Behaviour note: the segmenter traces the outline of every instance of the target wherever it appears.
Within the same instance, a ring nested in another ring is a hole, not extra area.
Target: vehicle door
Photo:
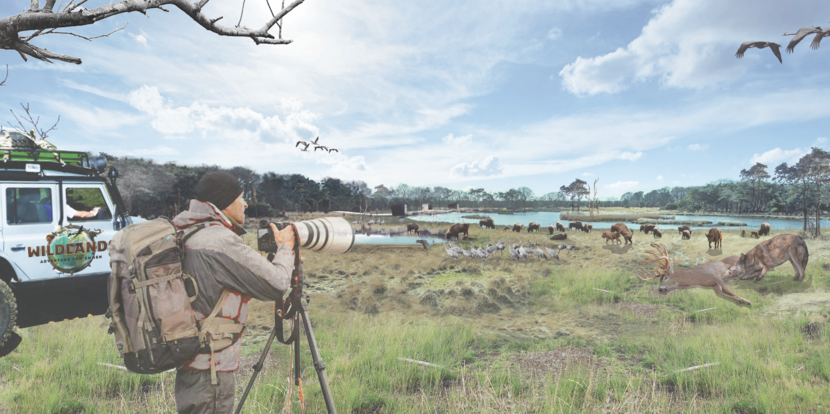
[[[58,188],[57,184],[45,183],[33,183],[6,183],[0,184],[0,191],[2,195],[0,202],[0,210],[2,210],[3,242],[3,250],[9,259],[16,263],[25,274],[17,275],[21,281],[53,278],[58,276],[49,262],[46,254],[47,236],[54,232],[57,222],[56,214],[52,214],[57,203]]]
[[[109,272],[109,245],[115,233],[113,221],[114,206],[103,182],[74,182],[64,181],[63,185],[64,197],[64,225],[82,226],[94,239],[95,253],[88,267],[76,273],[78,275],[83,275]],[[73,210],[76,212],[74,217],[69,215]],[[90,214],[90,217],[82,217]],[[93,214],[97,209],[97,214]]]

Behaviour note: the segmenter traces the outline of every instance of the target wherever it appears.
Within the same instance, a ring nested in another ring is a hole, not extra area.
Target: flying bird
[[[811,43],[811,48],[815,50],[816,49],[818,49],[822,38],[830,36],[830,28],[825,28],[827,29],[824,29],[820,32],[816,34],[816,35]]]
[[[810,34],[817,33],[821,33],[822,31],[821,27],[815,26],[817,27],[811,27],[803,28],[799,29],[796,33],[791,33],[787,32],[782,36],[793,36],[795,37],[791,40],[786,49],[787,53],[791,53],[794,51],[794,47],[805,37]]]
[[[318,135],[315,139],[315,140],[309,142],[314,145],[318,145],[319,137]]]
[[[323,151],[328,150],[328,148],[324,146],[320,145],[316,146],[315,145],[314,151],[316,152],[317,149],[322,149],[325,150]]]
[[[333,151],[336,152],[337,152],[339,153],[338,149],[334,148],[327,148],[327,150],[329,153]]]
[[[782,58],[780,52],[780,45],[772,42],[758,41],[749,41],[742,43],[735,55],[738,58],[742,58],[745,51],[749,48],[757,48],[761,49],[769,47],[778,59],[780,63],[783,63]]]
[[[295,148],[302,144],[306,146],[303,147],[305,148],[301,150],[303,151],[308,151],[308,148],[310,144],[304,141],[298,141],[296,145],[295,144]]]

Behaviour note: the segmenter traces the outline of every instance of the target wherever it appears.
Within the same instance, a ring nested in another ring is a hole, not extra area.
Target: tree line
[[[457,203],[466,208],[501,208],[511,210],[571,209],[579,212],[581,208],[636,207],[650,207],[689,213],[709,213],[732,214],[758,213],[803,216],[805,229],[818,227],[820,214],[827,211],[827,197],[822,196],[830,186],[830,153],[817,148],[813,149],[792,166],[782,162],[771,171],[768,166],[759,162],[741,172],[738,180],[723,179],[701,186],[665,187],[648,191],[627,192],[620,197],[596,198],[596,181],[591,195],[591,185],[578,178],[554,192],[537,195],[528,187],[519,187],[499,192],[488,191],[484,188],[456,189],[439,186],[381,185],[371,188],[363,181],[350,181],[329,177],[316,181],[301,174],[258,173],[246,167],[236,167],[225,170],[240,180],[244,189],[244,197],[249,203],[248,216],[273,216],[285,211],[388,211],[392,205],[406,203],[410,210],[420,210],[421,204],[430,204],[436,210]],[[172,162],[160,164],[148,159],[103,155],[121,172],[118,186],[131,214],[146,217],[171,216],[186,208],[190,199],[195,198],[196,183],[205,172],[222,169],[217,165],[185,166]]]

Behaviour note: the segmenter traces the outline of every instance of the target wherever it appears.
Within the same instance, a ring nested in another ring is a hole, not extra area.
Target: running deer
[[[684,270],[675,270],[673,261],[669,256],[666,246],[662,244],[650,243],[655,250],[651,250],[644,252],[651,257],[639,263],[655,263],[655,275],[641,267],[636,275],[641,281],[647,281],[659,277],[661,282],[658,289],[658,293],[665,294],[672,290],[694,287],[700,287],[713,288],[717,295],[741,305],[751,306],[751,302],[736,295],[728,289],[722,278],[727,272],[730,267],[735,265],[739,259],[736,255],[720,260],[712,261]]]

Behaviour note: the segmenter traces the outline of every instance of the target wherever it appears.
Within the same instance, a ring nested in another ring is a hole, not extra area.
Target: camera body
[[[269,224],[273,223],[279,231],[292,224],[296,226],[299,239],[300,247],[310,249],[316,252],[336,254],[340,254],[348,252],[354,244],[354,231],[348,221],[342,218],[334,217],[328,217],[291,223],[285,222],[269,222],[265,220],[260,220],[257,232],[257,240],[258,250],[270,253],[276,253],[277,247],[273,232]]]

